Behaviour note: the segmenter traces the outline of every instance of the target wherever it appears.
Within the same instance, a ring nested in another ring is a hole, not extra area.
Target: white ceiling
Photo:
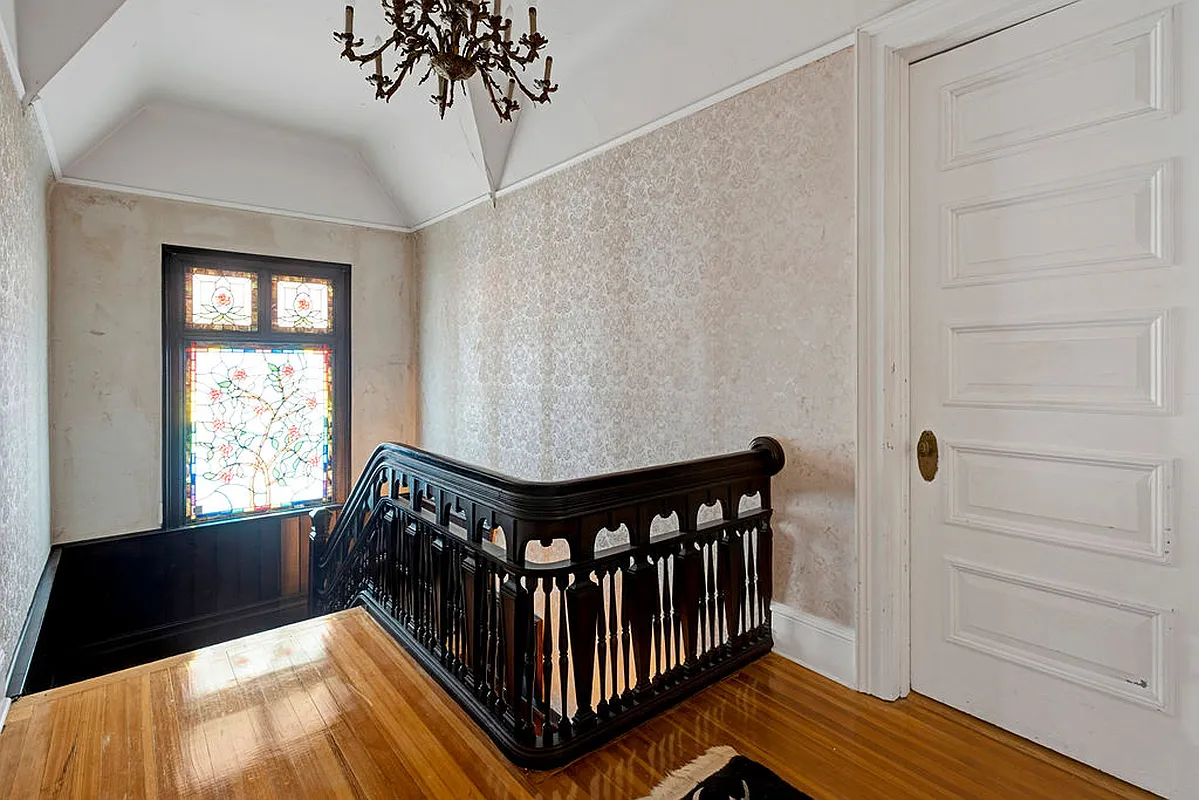
[[[514,125],[497,126],[488,106],[477,123],[468,98],[462,98],[442,121],[429,101],[432,86],[404,86],[389,105],[375,100],[359,69],[340,59],[331,31],[343,25],[343,0],[0,0],[0,22],[11,32],[14,1],[19,62],[26,89],[37,92],[64,178],[235,205],[411,230],[489,193],[485,160],[499,188],[510,186],[637,130],[837,38],[907,0],[591,0],[540,0],[538,28],[549,37],[559,90],[551,104],[522,111]],[[357,0],[356,31],[370,40],[384,29],[378,0]],[[521,30],[529,0],[507,0],[503,6]]]

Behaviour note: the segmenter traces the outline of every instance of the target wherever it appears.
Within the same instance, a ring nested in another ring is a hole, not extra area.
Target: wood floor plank
[[[98,796],[102,798],[123,797],[131,783],[128,773],[130,765],[129,753],[127,697],[124,684],[112,683],[96,689],[100,694],[102,704],[100,728],[96,733],[99,739],[99,762],[97,766],[99,779]]]
[[[14,719],[12,714],[5,722],[4,729],[5,736],[0,736],[0,798],[9,798],[11,788],[3,782],[6,777],[14,777],[20,765],[20,759],[22,744],[32,723],[31,715],[24,714]]]
[[[23,741],[14,741],[8,738],[12,734],[7,726],[0,733],[0,748],[11,745],[19,754],[15,771],[11,773],[0,774],[0,785],[7,785],[9,800],[20,800],[38,795],[42,773],[42,766],[47,755],[50,731],[57,708],[57,703],[43,701],[41,697],[22,698],[14,704],[14,708],[28,701],[31,707],[29,723],[23,734]]]
[[[857,693],[771,654],[574,763],[552,772],[516,769],[419,665],[361,610],[351,610],[17,700],[0,735],[0,798],[64,797],[361,798],[544,798],[548,800],[627,800],[648,794],[663,777],[716,745],[731,745],[819,800],[871,798],[1023,798],[1143,800],[1151,796],[1078,763],[920,696],[888,704]]]
[[[78,741],[82,700],[80,691],[63,698],[52,717],[49,736],[42,765],[41,776],[37,792],[39,796],[48,798],[69,797],[70,775],[76,753]]]

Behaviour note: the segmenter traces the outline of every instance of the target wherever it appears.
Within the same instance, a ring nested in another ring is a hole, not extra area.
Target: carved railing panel
[[[314,615],[362,604],[448,690],[516,763],[548,767],[573,758],[771,649],[771,535],[770,478],[782,468],[783,453],[775,440],[760,437],[744,453],[560,483],[526,483],[401,445],[379,446],[334,524],[328,512],[314,513],[309,604]],[[570,557],[551,563],[534,563],[525,557],[531,541],[547,546],[564,539]],[[596,544],[620,539],[627,529],[627,541],[597,552]]]

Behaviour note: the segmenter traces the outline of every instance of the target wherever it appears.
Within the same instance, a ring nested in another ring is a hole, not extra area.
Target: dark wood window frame
[[[334,432],[330,442],[333,464],[333,501],[343,500],[349,487],[350,425],[351,410],[349,265],[176,246],[163,245],[163,357],[164,361],[163,524],[164,529],[235,522],[257,517],[295,514],[302,508],[327,506],[327,500],[273,511],[240,513],[205,521],[191,521],[185,518],[185,496],[188,478],[185,448],[186,424],[185,370],[187,346],[194,344],[306,347],[329,346],[333,361],[332,402]],[[189,267],[250,272],[258,274],[257,311],[257,332],[187,329],[184,317],[184,278]],[[272,275],[322,278],[333,282],[333,331],[329,333],[275,332],[272,326]]]

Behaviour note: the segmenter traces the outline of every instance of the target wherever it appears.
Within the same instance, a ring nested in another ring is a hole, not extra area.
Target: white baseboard
[[[0,698],[0,732],[2,732],[8,713],[12,703],[11,699],[7,697]]]
[[[855,644],[855,633],[853,629],[777,602],[772,602],[774,650],[788,659],[844,685],[856,689]]]

